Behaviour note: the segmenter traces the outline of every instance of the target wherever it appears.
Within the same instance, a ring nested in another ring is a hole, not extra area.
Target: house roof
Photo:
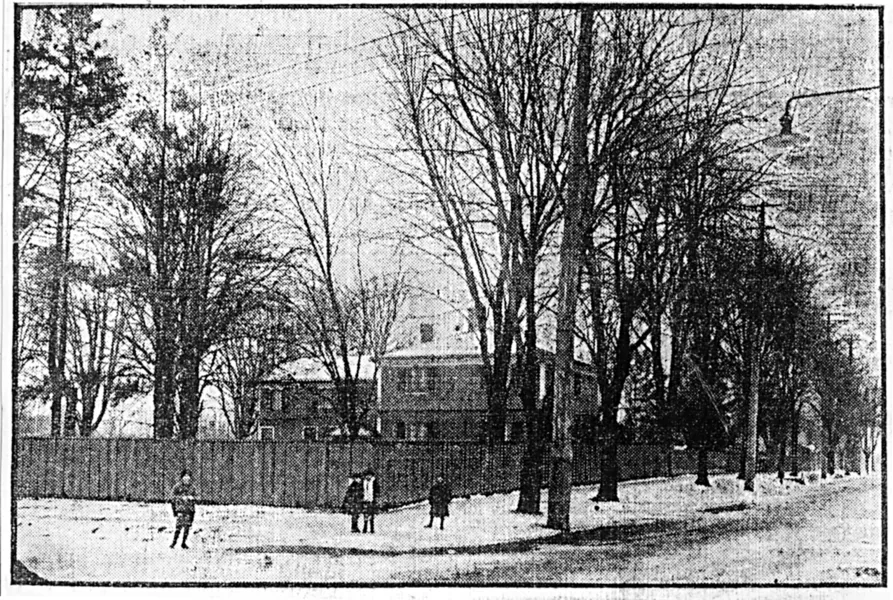
[[[457,334],[397,350],[384,355],[382,359],[401,358],[442,358],[446,357],[461,358],[474,358],[480,356],[480,344],[478,335],[474,332]],[[538,350],[543,353],[554,355],[554,350],[549,343],[544,344],[538,344]],[[581,351],[577,353],[576,359],[578,363],[589,364],[581,355]],[[515,352],[514,342],[511,353]],[[489,338],[488,343],[492,348],[492,343]]]
[[[282,364],[261,379],[264,381],[327,382],[331,380],[329,372],[322,361],[316,358],[304,357]],[[363,356],[359,361],[359,367],[357,368],[358,356],[349,356],[350,370],[361,380],[373,380],[375,375],[375,365],[371,359]],[[343,366],[339,359],[337,366],[339,374],[343,374]]]

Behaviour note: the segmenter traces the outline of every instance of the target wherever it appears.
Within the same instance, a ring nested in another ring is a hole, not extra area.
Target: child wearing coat
[[[362,478],[359,473],[355,473],[350,476],[350,482],[346,492],[342,506],[343,511],[351,516],[351,532],[360,533],[358,525],[359,517],[361,513],[363,497],[363,489]]]
[[[451,492],[449,487],[444,481],[443,476],[438,476],[436,481],[429,491],[430,519],[426,527],[431,528],[436,517],[440,518],[440,529],[444,530],[444,521],[445,517],[449,516],[448,506],[451,501]]]
[[[171,503],[174,515],[176,519],[176,526],[173,541],[169,547],[173,548],[176,546],[181,530],[183,534],[181,548],[188,549],[187,540],[195,515],[196,494],[192,485],[190,472],[184,468],[181,474],[181,479],[179,483],[174,486],[172,493],[172,499]]]

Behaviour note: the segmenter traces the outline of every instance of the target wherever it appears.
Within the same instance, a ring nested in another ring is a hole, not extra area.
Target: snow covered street
[[[517,501],[517,493],[453,500],[445,530],[427,529],[427,504],[413,505],[377,516],[375,535],[351,534],[347,515],[281,508],[248,506],[200,506],[188,550],[169,548],[173,523],[169,505],[137,503],[25,498],[18,503],[17,558],[30,570],[49,580],[127,582],[381,581],[415,579],[413,574],[433,568],[446,576],[475,568],[477,557],[499,554],[515,545],[558,535],[544,527],[545,515],[522,515],[512,512]],[[761,476],[755,498],[741,490],[741,483],[732,475],[714,476],[712,488],[694,487],[692,475],[620,484],[620,504],[597,504],[592,501],[598,486],[576,487],[572,501],[572,525],[577,532],[623,526],[722,518],[725,509],[742,508],[754,502],[759,508],[797,503],[800,495],[810,496],[860,478],[848,477],[804,485],[787,480],[782,487],[772,476]]]

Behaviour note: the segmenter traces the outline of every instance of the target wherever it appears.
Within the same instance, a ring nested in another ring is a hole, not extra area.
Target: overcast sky
[[[387,140],[389,107],[381,59],[381,38],[397,28],[383,9],[242,9],[223,7],[199,9],[118,8],[96,10],[103,22],[111,51],[120,57],[131,79],[144,77],[152,24],[166,14],[170,19],[173,79],[194,92],[197,88],[221,110],[256,122],[260,119],[287,119],[289,110],[310,108],[336,124],[344,137],[355,142]],[[802,210],[793,217],[778,221],[776,237],[785,231],[814,238],[834,265],[850,256],[867,263],[871,274],[877,269],[878,187],[878,96],[877,92],[797,101],[795,129],[810,136],[812,143],[783,161],[775,197],[794,199]],[[764,98],[764,119],[753,126],[754,139],[776,133],[785,100],[795,94],[878,84],[878,11],[832,10],[744,10],[750,33],[740,63],[749,80],[767,82],[774,90]],[[868,291],[859,320],[876,328],[877,280],[872,274],[850,282],[837,272],[829,297]],[[370,187],[376,187],[389,177],[369,171]],[[30,19],[25,15],[23,36],[29,36]]]

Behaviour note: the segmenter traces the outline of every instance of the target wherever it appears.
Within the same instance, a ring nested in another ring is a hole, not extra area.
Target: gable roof
[[[328,382],[332,380],[328,370],[322,361],[316,358],[304,357],[283,364],[277,367],[261,379],[261,381],[275,381],[280,382],[284,381],[303,382]],[[357,356],[350,356],[349,359],[351,372],[355,374],[359,380],[366,380],[371,381],[375,375],[375,363],[368,357],[362,357],[357,368]],[[339,360],[337,366],[339,374],[343,374],[343,366]]]

